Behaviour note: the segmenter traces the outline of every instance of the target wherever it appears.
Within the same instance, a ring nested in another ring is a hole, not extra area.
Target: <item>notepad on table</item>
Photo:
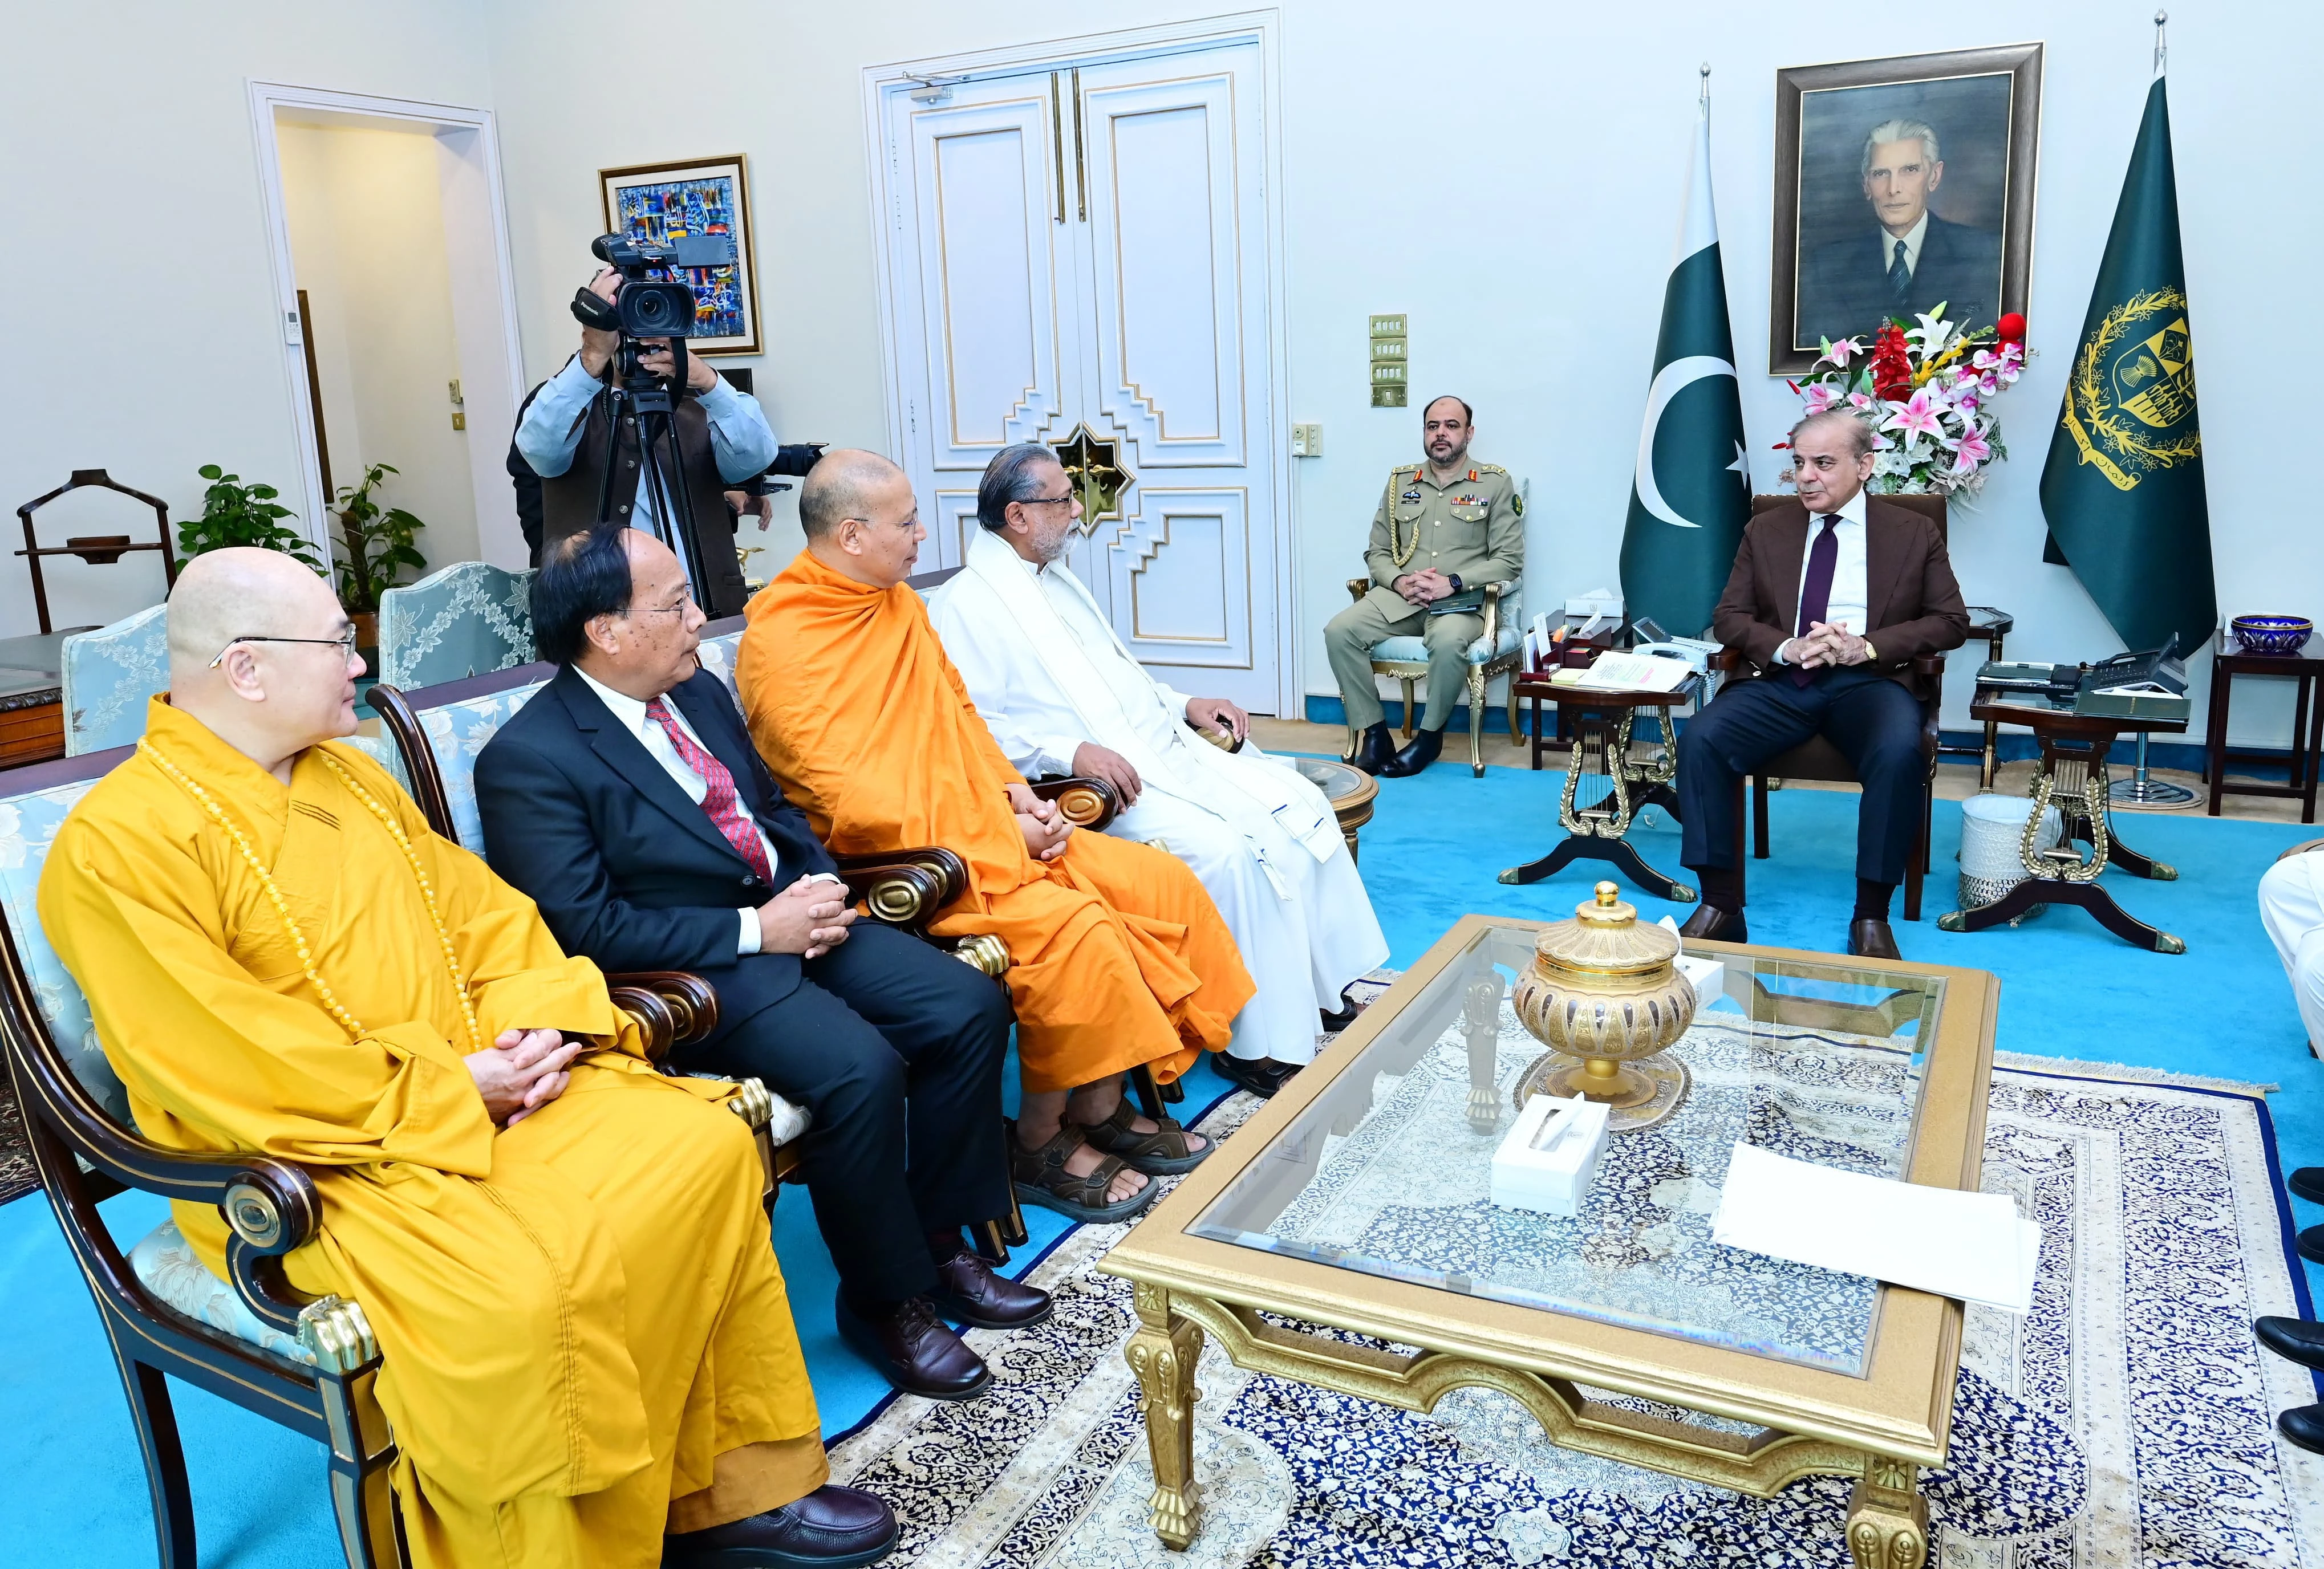
[[[1720,1243],[2025,1314],[2031,1308],[2041,1237],[2039,1223],[2021,1218],[2008,1196],[1941,1188],[1826,1168],[1738,1142],[1733,1151],[1711,1235]]]

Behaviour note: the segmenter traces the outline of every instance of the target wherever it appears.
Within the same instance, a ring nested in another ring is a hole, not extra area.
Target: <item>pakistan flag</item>
[[[2134,651],[2159,647],[2175,632],[2182,652],[2198,648],[2212,635],[2218,616],[2164,79],[2152,86],[2111,232],[2069,372],[2061,418],[2047,457],[2039,491],[2052,537],[2044,559],[2070,565],[2117,635]]]
[[[1627,609],[1633,617],[1650,616],[1674,635],[1694,636],[1706,629],[1731,569],[1748,512],[1749,478],[1711,182],[1708,104],[1699,125],[1679,243],[1665,289],[1653,375],[1642,426],[1619,567]]]

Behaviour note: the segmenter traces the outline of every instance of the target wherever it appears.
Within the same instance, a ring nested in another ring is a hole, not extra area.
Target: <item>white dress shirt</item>
[[[1904,260],[1909,274],[1916,274],[1919,257],[1928,228],[1930,215],[1924,206],[1922,216],[1904,236],[1898,236],[1889,232],[1884,225],[1879,228],[1881,242],[1881,265],[1884,275],[1894,263],[1896,244],[1900,238],[1904,245]]]
[[[619,724],[628,729],[697,806],[707,798],[708,783],[685,762],[662,726],[649,715],[649,703],[607,687],[576,666],[574,671],[603,702]],[[756,908],[745,906],[739,910],[738,956],[761,952],[761,930]],[[715,756],[690,727],[676,703],[664,702],[676,725],[705,753]],[[781,886],[777,850],[761,829],[759,833],[770,870],[776,873],[775,886]],[[816,874],[807,880],[840,881],[827,874]]]
[[[1867,492],[1861,490],[1840,509],[1836,529],[1837,558],[1824,621],[1860,637],[1867,636],[1868,617],[1867,577]],[[1817,537],[1822,532],[1824,514],[1811,512],[1798,587],[1794,601],[1794,637],[1803,630],[1796,622]],[[1788,663],[1780,644],[1775,656],[1776,663]]]

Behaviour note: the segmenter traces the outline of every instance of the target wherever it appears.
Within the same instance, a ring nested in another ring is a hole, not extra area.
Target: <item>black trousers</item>
[[[1922,707],[1904,685],[1860,666],[1820,669],[1807,686],[1800,688],[1781,672],[1728,684],[1705,710],[1686,722],[1680,735],[1676,786],[1683,812],[1682,861],[1689,868],[1726,868],[1734,866],[1739,779],[1819,733],[1849,757],[1863,787],[1858,812],[1857,876],[1891,885],[1903,881],[1919,821],[1926,762],[1921,751]]]
[[[1010,1187],[1003,1141],[1001,1075],[1013,1014],[1004,986],[918,939],[890,927],[859,920],[840,947],[803,965],[804,978],[791,994],[742,1018],[723,1019],[711,1038],[679,1053],[678,1067],[760,1078],[777,1093],[807,1109],[814,1120],[802,1141],[803,1171],[816,1216],[845,1292],[862,1301],[888,1301],[928,1292],[936,1281],[923,1234],[1000,1216],[1009,1210]]]

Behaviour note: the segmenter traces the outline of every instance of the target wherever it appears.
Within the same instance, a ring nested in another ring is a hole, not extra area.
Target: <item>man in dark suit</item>
[[[1010,1206],[999,1080],[1012,1018],[1005,987],[909,934],[855,919],[832,859],[759,759],[729,692],[694,656],[703,619],[677,556],[650,535],[613,524],[553,540],[530,591],[537,641],[564,668],[486,746],[475,766],[478,808],[493,870],[534,899],[561,945],[612,971],[679,969],[701,974],[718,992],[720,1021],[709,1039],[678,1052],[674,1067],[755,1077],[811,1114],[801,1157],[814,1210],[840,1278],[839,1327],[900,1390],[937,1398],[965,1399],[991,1381],[982,1362],[937,1317],[993,1328],[1031,1325],[1049,1313],[1047,1294],[993,1274],[964,1243],[961,1226],[1006,1213]]]
[[[1999,234],[1938,217],[1928,206],[1944,175],[1935,131],[1921,121],[1891,120],[1873,128],[1866,139],[1861,160],[1862,189],[1872,213],[1863,233],[1818,246],[1802,280],[1797,317],[1803,342],[1869,334],[1889,317],[1905,320],[1945,304],[1946,320],[1966,331],[1997,320],[2001,263]]]
[[[1936,695],[1912,669],[1915,657],[1960,647],[1968,633],[1967,611],[1936,526],[1918,513],[1868,498],[1862,488],[1874,468],[1871,428],[1849,413],[1826,412],[1800,422],[1790,439],[1800,504],[1759,513],[1748,526],[1713,619],[1713,636],[1759,670],[1755,678],[1732,680],[1681,732],[1677,784],[1683,820],[1683,862],[1700,876],[1702,904],[1683,931],[1716,940],[1748,940],[1734,855],[1740,778],[1770,759],[1821,733],[1848,757],[1861,784],[1855,903],[1847,950],[1861,957],[1899,958],[1888,920],[1889,901],[1914,847],[1926,765],[1921,750],[1922,702]]]

